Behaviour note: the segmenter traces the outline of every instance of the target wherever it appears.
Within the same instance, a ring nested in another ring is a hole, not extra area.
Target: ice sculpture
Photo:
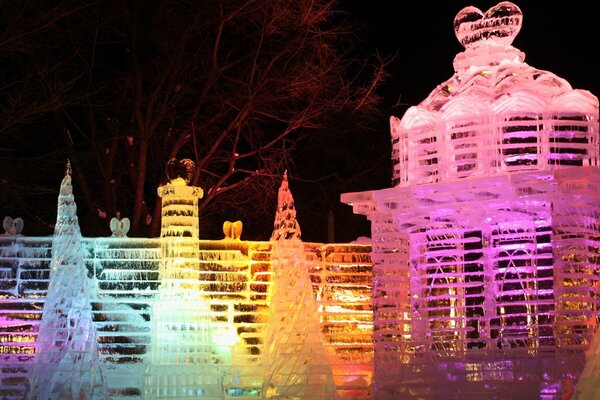
[[[219,365],[225,363],[215,351],[214,334],[210,316],[208,300],[203,297],[199,267],[199,236],[198,201],[203,195],[202,188],[188,186],[190,178],[189,174],[193,168],[193,161],[187,160],[171,160],[168,165],[169,182],[157,190],[162,200],[162,222],[161,237],[162,257],[160,265],[160,276],[161,286],[152,310],[152,337],[150,365],[148,369],[144,391],[146,399],[171,398],[192,398],[221,399],[223,395],[223,368]]]
[[[242,233],[243,225],[242,221],[237,221],[233,222],[229,221],[224,222],[223,227],[223,231],[225,236],[223,240],[240,240],[240,238]]]
[[[272,272],[269,319],[264,348],[265,375],[262,392],[262,399],[304,399],[309,400],[332,399],[335,393],[335,387],[330,366],[322,342],[317,309],[308,272],[300,228],[297,221],[294,201],[290,192],[286,172],[278,194],[278,205],[272,237],[273,246],[271,262]]]
[[[36,358],[30,381],[29,399],[41,400],[54,399],[105,399],[107,395],[98,353],[96,329],[93,323],[89,282],[85,265],[80,232],[72,189],[70,164],[67,163],[66,173],[61,185],[58,200],[58,213],[52,245],[52,259],[50,269],[50,281],[36,343]]]
[[[558,398],[580,374],[590,339],[598,324],[600,257],[600,208],[598,154],[598,98],[588,91],[573,89],[567,81],[549,72],[534,68],[524,63],[524,53],[510,45],[521,28],[522,12],[514,3],[501,2],[484,13],[474,7],[465,7],[454,19],[454,31],[465,50],[454,58],[455,75],[434,89],[422,103],[409,108],[402,118],[390,117],[394,172],[392,188],[370,192],[343,194],[342,201],[353,205],[355,213],[366,214],[372,224],[375,370],[374,395],[380,399],[490,398]]]
[[[22,218],[18,217],[14,219],[10,216],[6,216],[3,221],[3,227],[5,230],[5,235],[20,235],[22,231],[23,227],[23,222]]]
[[[130,220],[127,218],[118,219],[120,218],[113,217],[110,222],[110,228],[112,233],[112,237],[126,237],[127,234],[130,228]]]

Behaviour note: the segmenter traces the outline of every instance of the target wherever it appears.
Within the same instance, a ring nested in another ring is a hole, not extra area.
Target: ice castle
[[[112,237],[86,239],[80,233],[69,165],[60,187],[55,234],[49,237],[22,237],[23,220],[4,218],[5,235],[0,235],[0,398],[5,399],[399,399],[403,400],[490,399],[588,400],[600,398],[600,337],[596,335],[600,294],[600,197],[598,99],[588,91],[573,89],[565,79],[525,64],[525,54],[511,45],[523,22],[519,7],[504,1],[486,12],[467,6],[455,17],[454,30],[465,50],[454,58],[455,74],[401,118],[390,117],[394,171],[391,189],[342,194],[342,201],[371,221],[371,242],[332,244],[302,242],[293,198],[285,174],[278,195],[273,234],[268,242],[241,241],[242,222],[224,222],[224,239],[199,241],[198,201],[202,201],[202,188],[189,186],[190,160],[171,160],[168,182],[157,190],[162,202],[162,227],[160,238],[129,238],[127,218],[111,220]]]
[[[575,399],[600,399],[596,381],[595,397],[587,388],[593,387],[583,380],[575,394],[575,385],[584,366],[585,356],[597,326],[600,295],[600,227],[598,98],[586,90],[573,89],[565,79],[525,64],[524,53],[511,45],[521,27],[522,11],[511,2],[502,2],[484,13],[475,7],[465,7],[454,19],[454,32],[465,50],[454,57],[454,75],[434,89],[420,104],[409,108],[401,119],[390,117],[394,186],[388,189],[342,195],[342,201],[352,205],[355,213],[366,215],[371,222],[372,240],[374,331],[374,396],[378,399]],[[591,370],[585,379],[594,379]]]

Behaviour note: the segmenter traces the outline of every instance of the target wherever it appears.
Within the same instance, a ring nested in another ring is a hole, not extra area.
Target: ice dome
[[[472,6],[462,9],[454,19],[454,32],[465,50],[456,56],[453,63],[455,73],[451,78],[437,86],[420,104],[409,108],[401,120],[394,116],[390,117],[394,170],[394,184],[401,186],[439,182],[469,177],[482,176],[529,170],[552,169],[570,166],[598,165],[598,98],[588,91],[572,88],[568,81],[548,71],[537,69],[524,62],[526,54],[511,45],[521,27],[523,18],[520,8],[509,2],[501,2],[484,13]]]

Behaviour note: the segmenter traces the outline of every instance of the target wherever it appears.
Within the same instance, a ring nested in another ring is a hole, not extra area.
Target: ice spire
[[[303,243],[300,239],[300,228],[297,221],[293,198],[288,186],[287,173],[285,173],[279,191],[275,227],[272,237],[273,247],[271,259],[272,271],[272,284],[269,296],[269,322],[265,336],[264,359],[265,370],[262,393],[262,399],[332,399],[335,392],[332,371],[322,343],[319,319],[315,302]]]
[[[28,398],[37,400],[56,399],[105,399],[107,395],[100,364],[95,326],[93,324],[87,273],[84,261],[80,230],[76,213],[77,209],[72,189],[70,161],[67,161],[65,176],[62,181],[58,201],[58,210],[52,246],[52,257],[50,267],[50,281],[36,343],[36,360],[30,380],[31,387]]]
[[[294,238],[301,239],[301,232],[300,227],[296,218],[296,212],[294,200],[290,191],[287,176],[287,171],[285,171],[281,185],[278,192],[278,204],[275,219],[273,232],[271,238],[272,241],[276,241],[282,239],[286,239],[286,240]]]

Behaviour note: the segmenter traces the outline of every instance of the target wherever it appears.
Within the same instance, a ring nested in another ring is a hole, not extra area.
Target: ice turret
[[[585,90],[573,89],[567,81],[550,72],[532,67],[524,62],[525,54],[511,44],[521,27],[522,19],[521,10],[511,2],[503,2],[483,13],[475,7],[467,7],[458,13],[454,21],[455,34],[465,49],[454,58],[454,76],[436,87],[419,105],[409,108],[401,120],[395,117],[390,118],[393,145],[394,183],[402,186],[438,182],[467,177],[496,175],[517,171],[563,168],[569,166],[598,165],[598,98]]]
[[[271,238],[272,241],[295,239],[301,239],[301,230],[296,217],[296,210],[293,198],[289,188],[288,179],[286,170],[278,193],[278,202],[275,219],[273,232]]]
[[[201,278],[199,268],[199,246],[198,242],[199,230],[198,201],[203,195],[203,191],[200,187],[188,186],[195,163],[188,159],[181,160],[173,159],[167,163],[168,183],[158,188],[158,193],[162,200],[162,213],[160,278],[161,284],[158,295],[152,309],[152,335],[150,364],[146,372],[144,399],[176,398],[180,399],[200,397],[213,400],[222,398],[220,384],[222,368],[215,363],[213,340],[208,301],[201,288]]]

